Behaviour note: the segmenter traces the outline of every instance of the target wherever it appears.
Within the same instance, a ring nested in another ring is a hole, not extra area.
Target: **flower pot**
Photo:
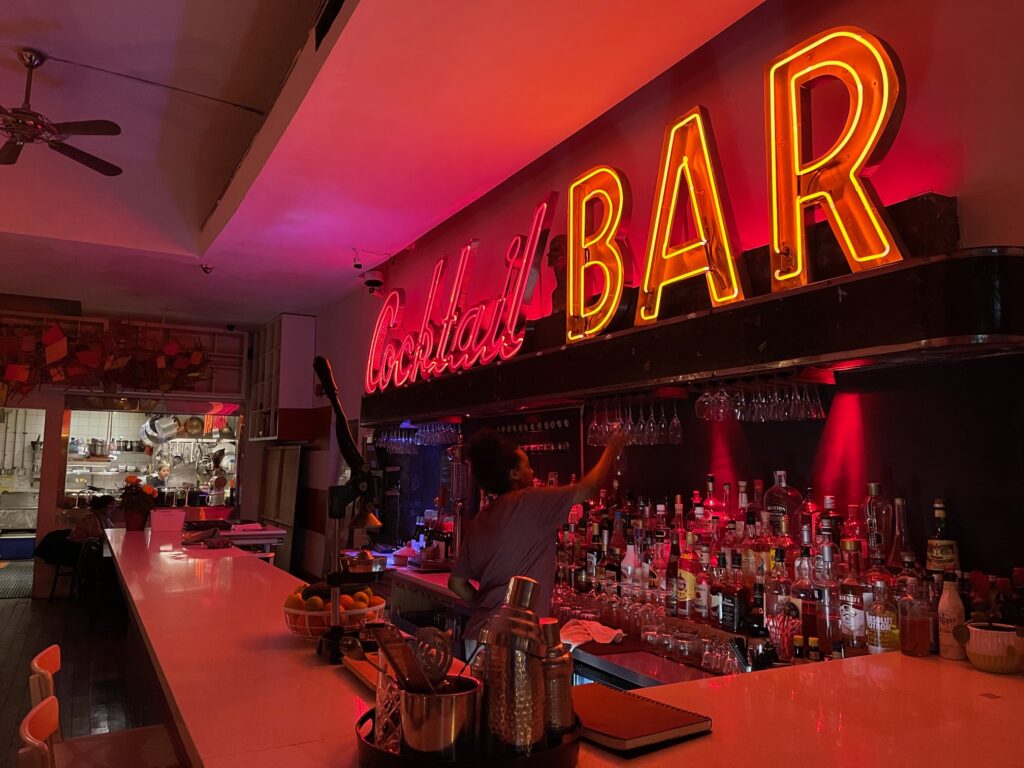
[[[124,514],[126,531],[141,531],[145,529],[148,514],[147,512],[131,509],[125,509]]]
[[[1020,636],[1012,625],[978,621],[956,628],[953,635],[965,648],[968,658],[974,666],[983,671],[1000,674],[1010,674],[1020,670],[1024,661],[1024,637]]]

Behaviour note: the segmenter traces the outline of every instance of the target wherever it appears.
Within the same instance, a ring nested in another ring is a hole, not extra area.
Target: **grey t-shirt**
[[[557,531],[566,521],[576,493],[574,486],[521,489],[503,494],[465,525],[461,552],[453,570],[453,575],[479,581],[479,600],[468,624],[465,637],[474,639],[490,614],[503,603],[509,581],[514,575],[527,576],[538,581],[540,586],[536,609],[539,616],[548,616],[555,576]]]

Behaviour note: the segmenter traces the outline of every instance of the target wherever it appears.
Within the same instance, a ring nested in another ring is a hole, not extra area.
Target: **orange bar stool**
[[[160,725],[131,729],[64,740],[60,728],[58,702],[54,692],[53,676],[60,668],[60,647],[54,644],[38,654],[30,663],[31,673],[29,681],[33,708],[23,720],[19,732],[24,745],[19,751],[19,768],[118,768],[131,765],[136,768],[177,768],[179,764],[166,728]]]
[[[47,697],[55,695],[54,676],[61,668],[60,646],[55,644],[38,653],[30,662],[29,686],[32,706],[36,706]]]

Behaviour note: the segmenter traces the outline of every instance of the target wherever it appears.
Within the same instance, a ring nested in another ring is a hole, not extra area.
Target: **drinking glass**
[[[655,420],[654,413],[654,404],[652,401],[649,405],[650,412],[648,420],[646,424],[645,430],[647,445],[656,445],[659,443],[658,432],[658,424]]]
[[[682,426],[677,413],[677,405],[675,400],[673,400],[673,417],[669,425],[669,443],[679,445],[677,444],[682,444]]]
[[[660,418],[658,423],[657,436],[658,434],[657,444],[666,444],[670,442],[669,437],[669,423],[666,417],[665,410],[664,401],[661,401],[660,406]]]
[[[652,653],[659,653],[660,649],[660,627],[652,624],[646,624],[642,626],[641,637],[641,642]]]
[[[626,418],[622,425],[623,433],[627,440],[627,444],[631,445],[636,444],[637,434],[637,426],[634,422],[633,417],[633,412],[632,399],[627,397],[627,413]]]

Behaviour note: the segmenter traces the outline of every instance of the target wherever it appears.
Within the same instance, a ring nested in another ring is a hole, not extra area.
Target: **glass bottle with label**
[[[801,503],[793,513],[788,517],[789,525],[789,530],[795,532],[802,530],[803,526],[807,525],[811,526],[812,533],[815,529],[818,521],[819,511],[812,498],[812,487],[807,487]]]
[[[790,589],[790,601],[799,612],[801,619],[801,625],[802,633],[806,638],[817,634],[817,605],[815,589],[810,580],[811,559],[809,546],[803,546],[799,557],[795,565],[796,577]]]
[[[863,518],[868,528],[868,543],[869,557],[881,558],[883,564],[893,542],[894,525],[892,504],[881,494],[881,483],[871,481],[868,485],[868,494],[862,502]]]
[[[774,567],[765,583],[765,622],[770,638],[778,653],[781,661],[789,661],[792,655],[792,635],[801,631],[799,616],[792,616],[796,611],[790,606],[790,592],[792,584],[785,561],[785,551],[776,548],[774,560]]]
[[[698,550],[699,555],[698,566],[695,576],[695,593],[691,618],[702,623],[710,623],[711,609],[710,589],[712,578],[710,572],[710,550],[708,545],[701,545]]]
[[[715,485],[715,479],[714,475],[710,473],[706,475],[706,493],[703,502],[704,515],[705,521],[709,521],[714,516],[718,516],[720,520],[724,520],[726,517],[724,502],[716,496]]]
[[[908,553],[904,552],[902,568],[895,578],[894,589],[895,597],[899,599],[906,595],[915,595],[919,592],[921,583],[919,575],[916,569],[913,553]]]
[[[913,555],[913,548],[910,541],[905,499],[897,497],[893,502],[893,506],[895,522],[895,529],[892,542],[886,558],[886,565],[895,572],[900,569],[907,554]]]
[[[876,582],[873,586],[873,598],[872,603],[866,614],[867,634],[867,644],[869,653],[876,654],[900,649],[899,625],[896,606],[889,595],[887,587],[883,584]]]
[[[861,506],[856,504],[847,505],[847,514],[842,525],[842,531],[841,542],[850,541],[857,541],[860,554],[860,562],[862,566],[868,564],[868,531],[862,515],[863,511]],[[846,551],[844,547],[844,559]]]
[[[935,523],[934,531],[927,541],[926,571],[930,574],[937,574],[942,575],[947,571],[954,571],[959,569],[959,562],[957,542],[949,537],[947,515],[944,499],[935,499],[933,503],[933,512]]]
[[[694,604],[696,593],[696,579],[700,569],[700,561],[695,549],[696,538],[694,532],[687,532],[686,537],[686,544],[679,561],[677,583],[677,616],[681,618],[694,618]]]
[[[866,582],[860,577],[860,544],[855,540],[844,540],[843,545],[845,552],[848,571],[847,575],[840,584],[840,621],[844,650],[849,654],[855,655],[866,647],[866,633],[865,594],[868,588]]]
[[[712,570],[711,582],[709,588],[709,599],[710,603],[709,614],[709,624],[716,628],[721,628],[722,604],[722,593],[727,582],[726,555],[721,551],[717,554],[716,565]]]
[[[821,643],[822,650],[826,655],[830,653],[834,642],[842,639],[839,605],[839,585],[832,572],[833,566],[832,546],[828,543],[823,550],[823,562],[820,572],[811,580],[816,593],[817,607],[817,635]]]
[[[768,513],[773,531],[777,533],[780,527],[778,522],[783,516],[792,520],[804,500],[797,489],[787,486],[787,473],[783,470],[775,470],[775,484],[764,493],[764,507]]]
[[[965,613],[962,601],[958,593],[955,573],[947,571],[944,577],[942,593],[938,605],[939,643],[939,655],[944,659],[961,660],[966,658],[965,648],[954,637],[953,630],[964,622]]]
[[[666,615],[673,617],[678,615],[677,595],[679,564],[681,556],[678,531],[673,530],[670,535],[671,545],[669,557],[666,566]]]
[[[733,552],[733,580],[724,587],[722,594],[722,613],[721,628],[726,631],[733,632],[739,632],[743,625],[750,602],[751,591],[743,584],[741,570],[741,555],[737,552]]]

